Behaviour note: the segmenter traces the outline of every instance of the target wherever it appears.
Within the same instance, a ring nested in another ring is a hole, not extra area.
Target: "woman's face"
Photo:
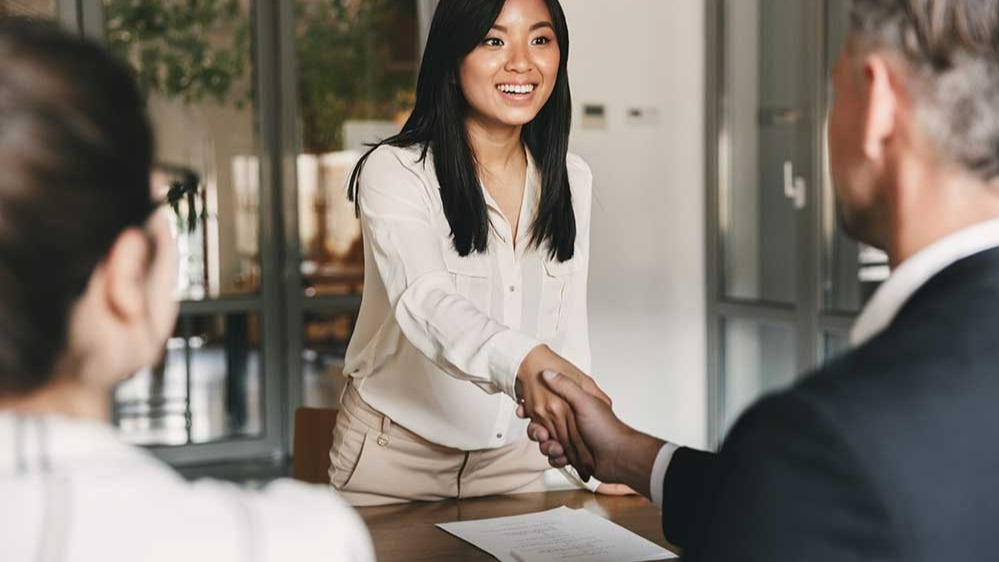
[[[507,0],[496,21],[481,43],[463,60],[460,69],[460,85],[470,108],[469,117],[489,126],[520,127],[532,121],[548,101],[553,91],[558,73],[561,55],[554,31],[551,17],[544,0]]]

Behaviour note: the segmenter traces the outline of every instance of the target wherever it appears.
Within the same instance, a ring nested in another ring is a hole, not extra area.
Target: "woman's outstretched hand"
[[[518,415],[523,418],[529,418],[535,423],[543,427],[561,443],[565,444],[565,457],[577,470],[581,479],[587,482],[594,469],[594,456],[580,436],[572,409],[568,403],[549,389],[542,377],[543,373],[549,370],[561,373],[575,382],[589,394],[611,406],[611,400],[596,384],[590,377],[547,347],[542,345],[533,349],[523,361],[517,375],[517,394],[522,404],[518,409]]]

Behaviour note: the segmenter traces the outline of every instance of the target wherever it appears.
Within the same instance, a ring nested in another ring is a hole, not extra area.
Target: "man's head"
[[[885,248],[889,246],[891,215],[899,209],[898,197],[904,183],[915,179],[913,165],[974,178],[984,185],[999,175],[999,0],[853,0],[850,37],[834,72],[835,99],[829,122],[830,164],[845,229],[858,239]]]

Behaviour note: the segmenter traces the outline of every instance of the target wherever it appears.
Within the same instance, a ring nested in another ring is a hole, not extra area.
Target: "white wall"
[[[704,0],[563,0],[571,32],[570,76],[577,110],[571,149],[588,161],[595,175],[589,302],[595,379],[614,398],[616,411],[627,421],[648,432],[693,446],[705,446],[707,433],[704,220],[704,101]],[[607,129],[587,130],[580,125],[581,105],[596,103],[607,107]],[[629,124],[626,111],[632,107],[657,108],[658,124]]]

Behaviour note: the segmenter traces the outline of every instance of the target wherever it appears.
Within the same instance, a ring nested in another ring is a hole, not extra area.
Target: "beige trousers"
[[[525,437],[522,441],[498,449],[474,451],[464,451],[435,444],[398,425],[363,401],[352,384],[348,384],[342,398],[334,434],[329,475],[332,486],[352,505],[356,507],[382,505],[412,501],[435,501],[447,499],[544,491],[544,472],[550,468],[545,457],[539,452],[536,445]]]

